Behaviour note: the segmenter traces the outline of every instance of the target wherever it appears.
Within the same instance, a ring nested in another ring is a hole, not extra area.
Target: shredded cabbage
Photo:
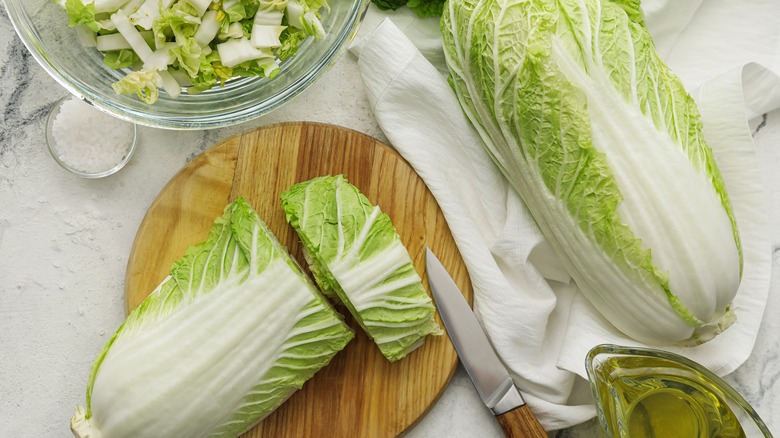
[[[178,96],[184,86],[189,93],[198,93],[221,84],[233,77],[256,76],[270,78],[279,73],[281,61],[294,57],[306,38],[322,39],[325,34],[320,10],[329,8],[325,0],[239,0],[212,2],[208,0],[140,0],[126,1],[104,0],[65,0],[59,2],[66,10],[70,25],[78,28],[80,41],[94,41],[96,36],[105,40],[104,63],[114,69],[130,68],[144,73],[135,76],[150,77],[146,72],[155,71],[164,79],[160,84],[155,85],[148,81],[127,80],[114,89],[117,93],[138,94],[147,103],[155,103],[160,93],[150,90],[149,86],[162,87],[172,97]],[[153,31],[153,38],[146,40],[140,36],[146,31]],[[133,51],[132,55],[115,53],[120,50]]]

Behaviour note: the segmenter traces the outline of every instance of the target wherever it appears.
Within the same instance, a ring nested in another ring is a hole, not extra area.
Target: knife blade
[[[507,437],[548,437],[546,433],[526,404],[508,372],[496,354],[475,315],[456,284],[446,269],[430,249],[426,247],[426,274],[439,313],[451,340],[465,369],[474,384],[481,399],[497,418]]]

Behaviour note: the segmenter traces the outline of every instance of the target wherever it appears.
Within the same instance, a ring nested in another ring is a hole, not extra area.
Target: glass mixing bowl
[[[150,105],[143,102],[134,95],[117,95],[110,85],[122,78],[126,73],[108,68],[102,63],[102,55],[93,48],[80,46],[75,29],[68,27],[68,17],[64,10],[52,0],[4,0],[7,12],[17,33],[33,56],[52,77],[74,95],[119,118],[143,125],[171,129],[202,129],[229,126],[253,119],[276,109],[314,83],[341,56],[357,30],[370,0],[330,0],[330,11],[323,11],[322,22],[327,36],[317,42],[310,38],[304,42],[296,56],[282,63],[282,72],[272,79],[252,78],[235,79],[202,93],[190,95],[184,93],[176,99],[161,91],[158,102]]]

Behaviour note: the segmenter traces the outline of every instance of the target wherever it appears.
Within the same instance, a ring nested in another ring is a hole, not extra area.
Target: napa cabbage
[[[282,205],[288,221],[296,231],[304,246],[306,258],[316,282],[325,294],[344,304],[389,361],[399,360],[421,345],[429,334],[437,335],[443,333],[434,318],[435,309],[421,282],[406,248],[401,241],[388,215],[384,213],[341,175],[318,177],[295,185],[281,195]]]
[[[353,338],[353,333],[292,259],[251,207],[241,198],[226,207],[224,215],[216,219],[205,241],[188,249],[183,257],[174,263],[170,273],[139,307],[132,311],[95,359],[88,382],[85,408],[79,408],[70,423],[76,437],[237,437],[278,407]]]
[[[636,0],[450,0],[443,13],[441,27],[450,81],[463,110],[482,139],[487,152],[525,202],[539,226],[591,304],[619,330],[640,341],[656,344],[691,344],[707,341],[734,321],[730,304],[741,284],[742,250],[735,217],[721,174],[702,133],[702,124],[697,106],[680,81],[658,57]]]

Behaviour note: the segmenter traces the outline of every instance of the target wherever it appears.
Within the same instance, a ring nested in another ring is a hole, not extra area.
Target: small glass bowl
[[[599,422],[606,437],[662,437],[666,438],[745,437],[772,437],[771,433],[763,421],[746,400],[722,379],[701,365],[682,356],[661,350],[642,348],[631,348],[605,344],[594,347],[587,356],[586,367],[595,402]]]
[[[121,120],[99,110],[84,102],[81,109],[74,116],[80,118],[85,118],[90,114],[99,117],[107,123],[127,131],[129,135],[119,138],[120,144],[125,146],[123,155],[110,162],[105,168],[91,169],[82,168],[64,158],[61,149],[65,144],[57,141],[55,130],[55,122],[64,104],[71,99],[78,100],[73,96],[69,95],[57,100],[47,117],[45,132],[46,141],[50,154],[61,167],[79,177],[92,179],[105,177],[116,173],[128,163],[134,154],[137,144],[137,126],[133,123]],[[83,124],[79,123],[74,129],[88,129]]]

